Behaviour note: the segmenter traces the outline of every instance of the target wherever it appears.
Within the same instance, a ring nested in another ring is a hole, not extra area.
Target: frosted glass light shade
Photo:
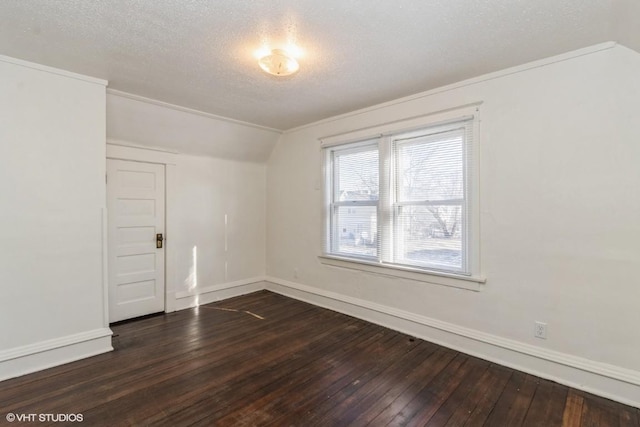
[[[261,68],[268,73],[277,76],[286,76],[295,73],[299,68],[298,62],[281,49],[274,49],[267,55],[260,58],[258,62]]]

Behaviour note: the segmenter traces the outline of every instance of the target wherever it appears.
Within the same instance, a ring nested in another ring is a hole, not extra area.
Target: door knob
[[[156,235],[156,247],[159,248],[163,248],[163,239],[164,241],[163,234],[161,233],[157,234]]]

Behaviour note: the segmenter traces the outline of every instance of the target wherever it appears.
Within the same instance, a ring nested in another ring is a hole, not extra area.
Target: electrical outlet
[[[536,321],[534,325],[534,336],[537,338],[543,339],[547,339],[547,324],[542,322]]]

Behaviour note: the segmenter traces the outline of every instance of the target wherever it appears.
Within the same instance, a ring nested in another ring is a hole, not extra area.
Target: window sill
[[[469,276],[433,271],[427,271],[415,268],[408,267],[394,266],[361,260],[345,258],[326,254],[319,257],[320,262],[325,265],[362,271],[375,274],[446,286],[469,290],[477,292],[481,290],[481,285],[486,282],[486,278],[477,276]]]

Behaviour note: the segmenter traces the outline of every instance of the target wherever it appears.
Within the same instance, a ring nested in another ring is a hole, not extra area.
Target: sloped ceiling
[[[640,50],[639,30],[640,0],[379,0],[136,0],[87,1],[83,0],[1,0],[0,5],[0,54],[19,58],[109,80],[109,88],[259,125],[285,130],[332,116],[500,69],[606,41],[618,41]],[[299,73],[281,80],[264,74],[258,67],[253,53],[263,45],[278,46],[294,41],[304,52]]]

